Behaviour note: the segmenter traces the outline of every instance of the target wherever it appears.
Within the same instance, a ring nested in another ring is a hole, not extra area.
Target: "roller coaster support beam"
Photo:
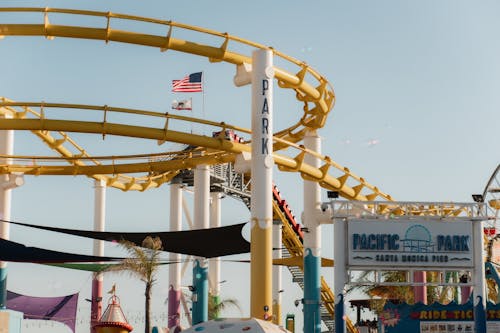
[[[193,274],[193,282],[194,290],[192,306],[192,324],[195,325],[208,320],[208,262],[206,258],[198,257],[194,259]],[[195,229],[209,229],[209,206],[210,170],[208,165],[204,164],[199,164],[194,171],[194,221]]]
[[[11,195],[12,189],[22,184],[23,180],[22,176],[12,175],[0,175],[0,218],[9,221],[11,216]],[[4,130],[0,132],[0,154],[4,155],[13,155],[14,139],[14,130]],[[7,262],[0,262],[0,309],[6,309],[7,293]],[[10,223],[0,223],[0,237],[7,240],[10,238]],[[10,158],[5,161],[1,163],[11,164]]]
[[[213,299],[214,304],[220,304],[220,295],[221,271],[220,258],[209,258],[209,278],[210,292]],[[221,206],[222,192],[210,192],[210,228],[216,228],[221,226]],[[220,313],[215,313],[215,316],[218,317]]]
[[[283,291],[282,286],[282,269],[281,265],[274,265],[273,268],[273,322],[277,325],[282,325],[281,309],[282,299],[281,295]],[[282,251],[281,249],[283,245],[282,240],[282,222],[279,220],[273,220],[273,246],[276,250],[273,251],[273,259],[282,259]]]
[[[251,197],[251,300],[251,316],[258,319],[272,320],[272,226],[273,220],[272,199],[272,174],[274,162],[272,155],[274,150],[272,146],[273,140],[273,79],[274,75],[273,64],[273,54],[271,50],[258,49],[252,53],[252,111],[251,174],[252,178]]]
[[[334,263],[335,261],[334,270],[334,283],[335,305],[334,311],[335,315],[335,333],[346,333],[345,297],[345,287],[347,280],[346,258],[345,249],[346,226],[347,220],[338,218],[334,220]]]
[[[304,215],[303,213],[304,236],[304,333],[321,333],[321,315],[320,311],[321,291],[321,278],[320,274],[321,260],[321,226],[319,222],[316,218],[321,205],[321,196],[319,184],[317,182],[309,180],[304,180],[303,188],[304,192]],[[320,153],[321,151],[321,143],[320,138],[315,131],[308,131],[304,139],[305,148]],[[312,166],[320,168],[320,160],[312,155],[306,154],[304,161]]]
[[[106,182],[103,180],[94,180],[94,231],[99,231],[101,232],[105,230],[105,219],[106,197]],[[94,326],[99,320],[102,314],[103,284],[103,273],[94,273],[92,283],[91,308],[91,333],[97,332]],[[98,256],[104,256],[104,241],[100,240],[93,240],[93,255]]]
[[[181,291],[181,254],[170,252],[169,255],[169,260],[173,263],[169,265],[169,283],[168,306],[168,327],[170,332],[175,332],[178,326],[180,330],[180,313]],[[179,178],[174,178],[170,185],[170,213],[169,217],[170,221],[170,231],[181,231],[182,227],[182,185]]]
[[[474,241],[474,270],[473,274],[474,282],[473,296],[475,332],[480,333],[487,333],[486,324],[486,299],[487,299],[485,282],[486,280],[484,258],[483,259],[484,239],[484,223],[480,219],[479,221],[474,221],[473,229]]]

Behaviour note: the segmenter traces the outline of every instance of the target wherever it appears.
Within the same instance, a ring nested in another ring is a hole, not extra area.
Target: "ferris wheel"
[[[473,199],[478,202],[483,202],[489,222],[487,223],[492,231],[490,235],[488,235],[492,237],[498,234],[498,231],[500,231],[500,225],[499,227],[500,220],[500,163],[495,169],[488,181],[484,189],[482,194],[478,195],[473,195]]]

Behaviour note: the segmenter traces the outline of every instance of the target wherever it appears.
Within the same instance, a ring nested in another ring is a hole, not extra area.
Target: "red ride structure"
[[[283,213],[291,225],[293,230],[299,238],[301,242],[302,244],[304,235],[300,223],[297,222],[295,217],[292,213],[291,209],[290,209],[288,204],[285,199],[281,198],[280,192],[275,184],[273,184],[273,197],[276,202],[277,202],[280,209]]]

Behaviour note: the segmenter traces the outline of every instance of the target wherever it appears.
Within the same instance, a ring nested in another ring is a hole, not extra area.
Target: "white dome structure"
[[[291,333],[283,327],[263,320],[252,318],[223,318],[200,323],[187,329],[182,331],[182,333],[254,333]]]

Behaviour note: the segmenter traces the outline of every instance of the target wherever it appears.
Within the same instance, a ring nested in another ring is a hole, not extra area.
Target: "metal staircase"
[[[251,183],[250,178],[240,173],[236,173],[232,164],[220,164],[211,167],[211,191],[219,191],[244,202],[250,210],[251,195],[250,191],[251,187]],[[274,220],[282,222],[283,258],[286,258],[303,255],[303,241],[293,228],[298,226],[296,221],[290,221],[290,218],[281,210],[278,202],[274,199],[273,206]],[[327,328],[329,332],[335,332],[334,323],[334,294],[327,284],[323,277],[321,277],[321,303],[320,307],[321,315],[321,319]],[[292,276],[292,282],[297,283],[303,291],[304,287],[304,275],[302,266],[287,266]],[[182,178],[182,182],[189,186],[193,184],[193,172],[190,170],[184,170],[177,176]],[[351,333],[357,333],[357,330],[348,318],[346,322],[347,331]]]
[[[274,217],[282,222],[283,226],[282,231],[282,241],[285,246],[283,250],[283,257],[303,256],[303,248],[302,239],[297,234],[293,228],[293,221],[290,221],[280,208],[276,200],[273,204]],[[327,328],[329,332],[334,332],[334,302],[333,293],[327,284],[323,277],[321,277],[321,298],[320,313],[321,319]],[[304,288],[304,281],[303,266],[287,266],[292,276],[292,281],[298,284],[303,291]],[[355,327],[348,321],[347,327],[349,332],[358,332],[355,330],[350,330],[349,326]]]

